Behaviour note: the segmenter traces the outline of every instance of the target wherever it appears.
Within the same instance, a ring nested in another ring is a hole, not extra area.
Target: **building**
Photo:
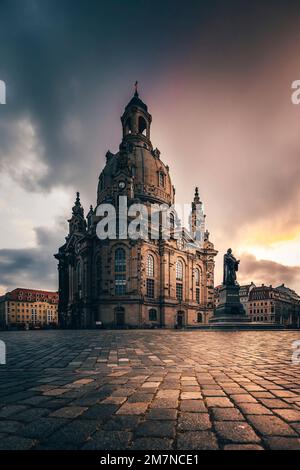
[[[252,282],[249,284],[248,284],[240,286],[239,297],[240,295],[240,301],[242,304],[247,314],[247,306],[249,298],[250,293],[254,287],[256,287],[254,283]]]
[[[148,231],[151,236],[136,239],[121,237],[120,221],[117,221],[116,231],[119,238],[100,240],[97,234],[97,224],[104,219],[99,214],[99,208],[104,204],[111,204],[116,210],[120,210],[120,196],[126,196],[128,208],[133,203],[143,204],[147,209],[145,220],[149,218],[152,205],[164,205],[166,214],[173,207],[175,195],[168,166],[163,163],[159,150],[153,147],[150,137],[151,117],[147,106],[140,98],[137,90],[127,105],[121,118],[123,135],[118,152],[114,154],[108,151],[106,155],[106,165],[100,174],[97,192],[97,209],[91,207],[85,219],[78,192],[69,223],[69,231],[64,245],[60,247],[57,254],[59,277],[59,321],[62,326],[79,328],[92,327],[98,322],[107,327],[195,327],[208,322],[214,307],[214,258],[217,254],[205,228],[205,218],[197,187],[192,203],[188,230],[181,227],[178,213],[172,209],[167,215],[171,229],[169,238],[165,239],[161,216],[156,238],[152,233],[152,219]],[[196,217],[200,212],[200,223]],[[127,222],[132,219],[128,215]]]
[[[54,292],[21,288],[17,288],[0,297],[0,328],[15,327],[26,327],[26,325],[30,328],[38,327],[55,326],[58,324],[58,293]]]
[[[295,292],[283,285],[276,287],[262,285],[258,287],[254,287],[249,294],[249,299],[247,305],[247,313],[253,322],[262,322],[273,323],[291,327],[300,327],[300,297]]]

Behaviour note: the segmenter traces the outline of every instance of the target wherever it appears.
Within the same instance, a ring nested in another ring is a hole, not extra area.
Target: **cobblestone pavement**
[[[0,449],[149,449],[300,449],[300,365],[292,365],[292,341],[300,339],[300,332],[284,331],[248,331],[243,332],[142,330],[125,331],[56,331],[0,332],[0,338],[7,344],[7,365],[0,365]]]

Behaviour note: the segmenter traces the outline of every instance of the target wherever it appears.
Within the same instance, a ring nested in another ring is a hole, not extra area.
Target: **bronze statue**
[[[238,260],[233,256],[231,248],[229,248],[224,256],[224,270],[223,285],[231,286],[234,285],[238,285],[237,280],[236,273],[238,270],[238,266],[240,262],[239,260]]]

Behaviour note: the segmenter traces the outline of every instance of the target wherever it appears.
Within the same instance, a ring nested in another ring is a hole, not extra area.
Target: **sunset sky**
[[[251,282],[278,285],[284,283],[300,293],[300,107],[291,103],[291,83],[300,78],[300,1],[239,1],[113,0],[107,1],[23,0],[0,0],[0,79],[7,83],[7,104],[0,107],[0,294],[17,286],[50,289],[57,289],[57,267],[53,255],[63,243],[76,191],[80,191],[86,213],[90,204],[95,205],[98,176],[104,166],[106,150],[117,151],[121,138],[120,114],[131,97],[135,80],[139,81],[140,96],[147,104],[152,115],[151,139],[154,146],[159,148],[162,160],[169,165],[178,203],[192,200],[195,185],[205,205],[207,227],[217,250],[215,285],[221,282],[222,256],[229,246],[240,259],[239,283]]]

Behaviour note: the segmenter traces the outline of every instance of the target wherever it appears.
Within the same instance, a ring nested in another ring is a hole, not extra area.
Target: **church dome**
[[[123,139],[118,153],[114,154],[107,152],[106,159],[107,159],[105,167],[100,175],[99,179],[97,205],[113,198],[122,191],[130,198],[145,201],[170,204],[174,204],[174,190],[169,173],[169,168],[160,160],[160,153],[158,149],[153,149],[150,139],[150,126],[152,118],[148,111],[147,105],[140,99],[136,90],[135,94],[126,107],[121,119],[123,130]]]

